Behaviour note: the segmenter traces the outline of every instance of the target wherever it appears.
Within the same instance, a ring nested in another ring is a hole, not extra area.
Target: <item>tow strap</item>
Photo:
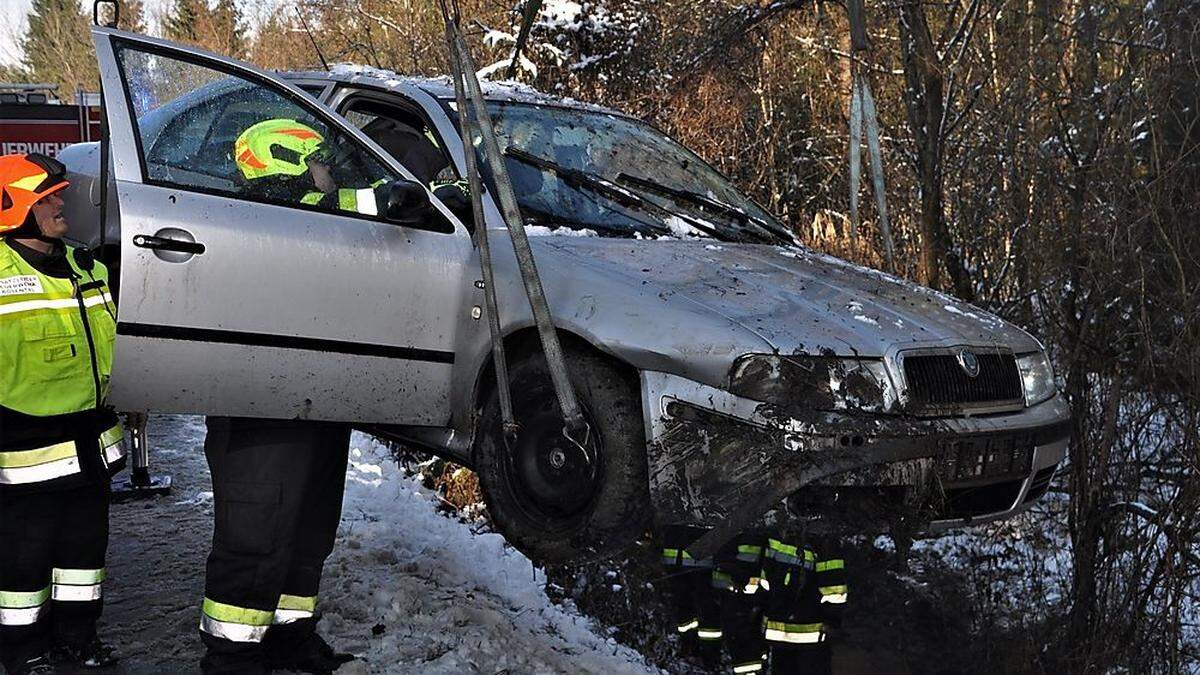
[[[500,400],[502,421],[506,444],[511,446],[519,430],[513,414],[509,379],[500,330],[492,264],[482,203],[482,182],[472,140],[477,136],[481,139],[484,159],[491,171],[505,224],[509,234],[565,425],[562,434],[582,450],[590,464],[592,459],[589,449],[590,430],[580,410],[567,370],[563,354],[533,255],[524,227],[524,222],[481,90],[476,67],[459,27],[460,15],[456,0],[439,0],[446,28],[446,36],[471,195],[475,229],[474,238],[479,247],[489,325]]]

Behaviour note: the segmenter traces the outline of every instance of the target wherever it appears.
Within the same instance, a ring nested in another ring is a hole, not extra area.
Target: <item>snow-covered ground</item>
[[[326,566],[321,598],[322,632],[335,645],[362,657],[338,673],[639,673],[656,671],[635,651],[619,645],[569,605],[554,605],[544,593],[545,575],[494,533],[479,533],[436,512],[437,497],[395,466],[387,449],[368,436],[356,433],[352,439],[352,458],[337,549]],[[202,417],[156,416],[150,422],[153,471],[172,474],[176,486],[170,497],[114,505],[103,633],[125,656],[117,674],[194,673],[202,649],[196,628],[212,519],[211,489],[202,449],[205,429]]]

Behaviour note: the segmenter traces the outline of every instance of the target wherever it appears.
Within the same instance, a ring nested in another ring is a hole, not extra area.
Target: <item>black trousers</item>
[[[289,421],[236,418],[209,418],[205,450],[213,482],[215,522],[212,550],[208,558],[201,636],[208,650],[200,663],[204,673],[260,673],[267,663],[267,646],[283,652],[311,637],[317,619],[312,614],[325,560],[333,548],[340,518],[348,454],[350,429],[345,425],[293,420]]]
[[[54,646],[83,647],[96,636],[96,623],[102,612],[101,588],[108,540],[109,486],[103,483],[64,490],[7,495],[0,492],[0,660],[10,672],[30,658],[47,651]]]

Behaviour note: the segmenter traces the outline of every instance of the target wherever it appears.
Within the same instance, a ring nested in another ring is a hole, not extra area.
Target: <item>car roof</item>
[[[449,76],[429,77],[402,75],[392,71],[358,64],[341,63],[331,65],[329,71],[294,71],[280,72],[279,76],[289,79],[316,81],[330,81],[343,84],[354,84],[403,93],[406,88],[415,87],[438,99],[451,101],[455,96],[452,80]],[[542,92],[526,84],[512,81],[494,82],[481,80],[481,88],[486,101],[523,103],[567,108],[626,117],[631,117],[617,110],[566,97],[556,96]]]

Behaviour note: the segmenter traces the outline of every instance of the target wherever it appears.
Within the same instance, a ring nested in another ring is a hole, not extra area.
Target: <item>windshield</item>
[[[592,231],[601,236],[636,237],[711,237],[729,241],[792,242],[786,228],[691,151],[650,126],[634,120],[602,112],[523,103],[489,102],[499,141],[527,225]]]

